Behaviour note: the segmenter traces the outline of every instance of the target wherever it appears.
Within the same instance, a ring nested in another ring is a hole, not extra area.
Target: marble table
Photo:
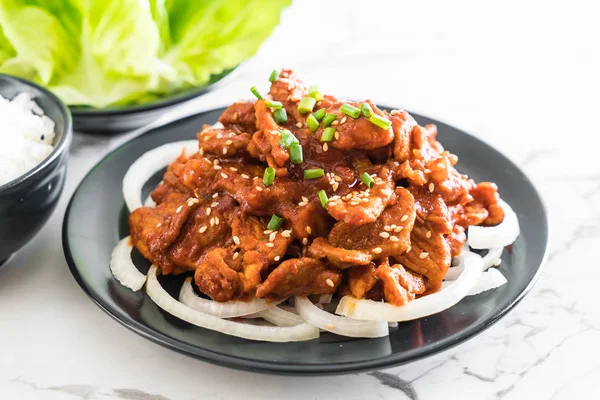
[[[266,82],[270,69],[287,65],[298,70],[307,82],[318,83],[325,90],[348,97],[363,98],[429,115],[462,128],[487,141],[518,163],[536,183],[548,206],[552,226],[551,251],[544,273],[530,294],[506,317],[473,340],[443,353],[411,364],[371,373],[313,378],[270,376],[226,369],[183,356],[145,340],[113,321],[87,298],[70,274],[63,256],[60,235],[65,206],[81,178],[104,154],[140,131],[115,137],[77,134],[71,150],[67,186],[55,214],[39,235],[0,270],[0,399],[109,399],[148,400],[256,398],[317,399],[409,398],[414,399],[547,399],[600,398],[600,315],[598,297],[600,233],[600,166],[597,155],[600,131],[594,118],[599,115],[600,72],[599,27],[594,3],[574,0],[567,3],[509,1],[498,3],[471,1],[366,1],[297,1],[284,15],[283,24],[226,87],[164,115],[159,123],[249,96],[248,87]]]

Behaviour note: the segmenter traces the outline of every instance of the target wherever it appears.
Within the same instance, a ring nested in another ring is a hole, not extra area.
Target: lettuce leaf
[[[178,0],[1,0],[0,5],[0,71],[36,81],[52,90],[68,104],[101,108],[117,105],[143,103],[194,87],[206,85],[212,77],[234,67],[253,55],[279,22],[280,13],[291,0],[204,0],[200,1]]]

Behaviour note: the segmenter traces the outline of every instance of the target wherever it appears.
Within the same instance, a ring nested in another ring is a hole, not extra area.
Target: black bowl
[[[68,152],[73,133],[70,113],[64,104],[53,94],[47,90],[33,83],[17,78],[0,74],[0,95],[11,100],[18,94],[24,92],[28,93],[43,110],[46,115],[55,122],[55,148],[42,162],[24,174],[0,187],[0,265],[30,240],[43,226],[54,210],[64,187]]]
[[[146,104],[98,109],[89,107],[70,107],[73,118],[74,131],[98,134],[116,134],[136,129],[146,125],[157,119],[164,113],[182,103],[207,93],[219,87],[226,79],[231,79],[239,66],[212,76],[207,85],[189,90]]]

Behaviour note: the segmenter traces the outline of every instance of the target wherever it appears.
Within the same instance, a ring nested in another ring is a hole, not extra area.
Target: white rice
[[[5,184],[22,175],[33,168],[48,156],[53,151],[54,131],[54,122],[44,114],[43,110],[34,102],[28,93],[20,93],[11,101],[0,96],[0,185]]]

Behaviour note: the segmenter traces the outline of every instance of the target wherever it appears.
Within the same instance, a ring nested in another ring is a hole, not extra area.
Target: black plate
[[[68,263],[76,280],[97,305],[126,327],[159,344],[194,357],[226,366],[258,372],[311,375],[360,371],[394,366],[445,350],[474,336],[490,326],[509,311],[528,292],[539,275],[546,253],[549,232],[545,207],[529,179],[507,158],[483,142],[450,126],[425,117],[415,116],[419,124],[436,123],[439,129],[439,139],[448,150],[459,156],[459,170],[479,181],[493,181],[498,184],[502,197],[512,205],[520,220],[521,234],[510,253],[505,251],[501,269],[508,280],[507,284],[496,290],[463,299],[459,304],[443,312],[418,321],[403,323],[391,330],[389,337],[377,339],[351,339],[323,333],[319,340],[296,343],[268,343],[245,340],[193,326],[161,311],[142,291],[135,293],[119,284],[112,276],[108,266],[111,251],[121,237],[128,235],[127,213],[121,191],[122,178],[132,162],[145,152],[165,143],[192,138],[203,124],[213,124],[224,109],[219,109],[190,117],[156,129],[123,145],[100,161],[82,182],[72,198],[66,213],[63,228],[63,246]],[[174,296],[182,281],[182,277],[162,277],[161,282]],[[144,197],[160,179],[160,173],[145,186]],[[140,257],[133,257],[139,268],[145,271],[149,264]]]

